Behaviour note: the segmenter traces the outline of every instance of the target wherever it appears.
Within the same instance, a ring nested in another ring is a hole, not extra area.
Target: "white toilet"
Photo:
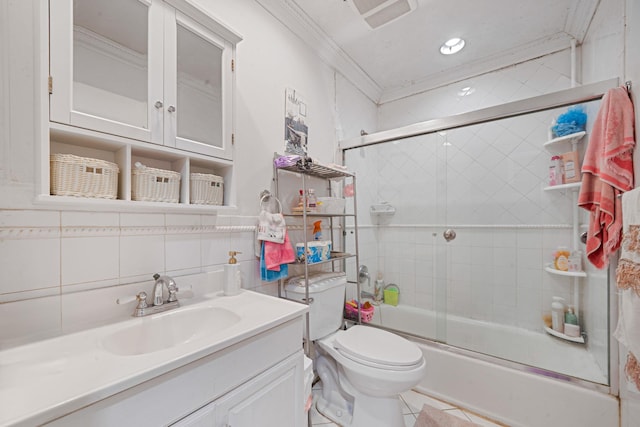
[[[421,351],[415,344],[395,334],[370,326],[355,325],[346,330],[341,330],[346,284],[346,276],[342,273],[322,273],[309,278],[309,297],[311,301],[309,316],[311,340],[315,343],[317,354],[314,363],[315,370],[322,380],[323,388],[316,405],[319,412],[336,423],[346,427],[404,427],[404,423],[399,394],[417,384],[426,373],[426,364]],[[305,299],[304,278],[292,278],[285,288],[287,298],[299,300]]]

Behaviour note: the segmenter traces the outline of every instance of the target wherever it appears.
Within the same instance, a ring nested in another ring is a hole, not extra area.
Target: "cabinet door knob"
[[[160,101],[156,101],[154,105],[156,109],[159,109],[163,107],[163,103]]]
[[[167,110],[170,113],[172,113],[176,111],[176,108],[173,106],[169,106]]]

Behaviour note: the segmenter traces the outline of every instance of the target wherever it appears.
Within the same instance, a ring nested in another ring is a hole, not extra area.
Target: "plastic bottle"
[[[573,306],[569,306],[567,311],[565,314],[565,323],[567,324],[576,325],[578,324],[578,320],[576,314],[575,315]]]
[[[565,316],[564,312],[565,308],[564,304],[564,300],[562,297],[554,296],[553,301],[551,305],[552,313],[552,329],[563,334],[564,330],[564,320]]]
[[[233,251],[229,251],[229,255],[230,257],[228,263],[224,265],[224,273],[223,294],[226,296],[231,296],[239,294],[241,289],[241,274],[235,255],[239,254],[242,252]]]
[[[555,253],[554,258],[554,268],[561,271],[569,271],[569,258],[571,254],[567,247],[560,246]]]
[[[569,306],[568,310],[565,314],[564,334],[571,337],[580,337],[580,327],[578,324],[578,320],[573,307]]]
[[[562,164],[562,159],[560,155],[555,155],[551,157],[551,163],[549,169],[549,185],[552,186],[563,184],[564,180],[563,176],[564,176]]]
[[[317,200],[314,189],[310,188],[309,190],[308,188],[307,203],[307,207],[309,211],[316,211],[317,205]]]
[[[313,230],[314,240],[320,240],[322,239],[321,220],[320,220],[313,222],[314,228]]]
[[[385,287],[385,283],[383,277],[383,273],[378,271],[377,276],[375,283],[374,292],[375,290],[375,300],[378,302],[382,300],[383,296],[383,292]]]
[[[582,252],[580,251],[573,251],[570,256],[568,260],[568,271],[573,272],[578,272],[582,271]]]

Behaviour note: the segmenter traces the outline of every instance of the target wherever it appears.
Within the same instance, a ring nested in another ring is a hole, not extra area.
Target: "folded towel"
[[[268,270],[280,271],[281,265],[290,263],[295,261],[295,254],[289,239],[288,233],[285,229],[284,236],[284,243],[276,243],[268,241],[265,241],[264,250],[264,255],[265,265]]]
[[[286,264],[281,265],[279,271],[269,270],[266,265],[265,258],[265,248],[266,242],[262,242],[261,248],[260,261],[260,273],[262,281],[270,282],[285,278],[288,276],[288,265]]]
[[[582,167],[582,184],[577,204],[590,212],[590,221],[587,233],[586,255],[593,265],[602,269],[608,265],[609,256],[620,247],[622,224],[621,202],[618,195],[634,187],[632,154],[635,145],[634,132],[634,117],[633,106],[625,88],[620,87],[609,90],[603,97],[600,109],[594,122]]]

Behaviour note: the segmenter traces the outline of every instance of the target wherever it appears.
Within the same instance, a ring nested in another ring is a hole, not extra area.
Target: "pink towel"
[[[608,264],[609,256],[620,247],[622,224],[622,210],[620,194],[633,188],[634,184],[632,155],[635,144],[634,133],[634,117],[633,106],[625,88],[620,87],[609,90],[603,97],[600,109],[594,123],[582,168],[582,184],[577,204],[590,212],[590,220],[587,235],[586,253],[591,263],[598,268],[605,268]]]
[[[267,270],[280,271],[280,265],[290,263],[295,261],[295,254],[291,245],[287,231],[285,229],[284,239],[284,243],[278,243],[267,241],[263,242],[265,246],[264,251],[264,259]]]

